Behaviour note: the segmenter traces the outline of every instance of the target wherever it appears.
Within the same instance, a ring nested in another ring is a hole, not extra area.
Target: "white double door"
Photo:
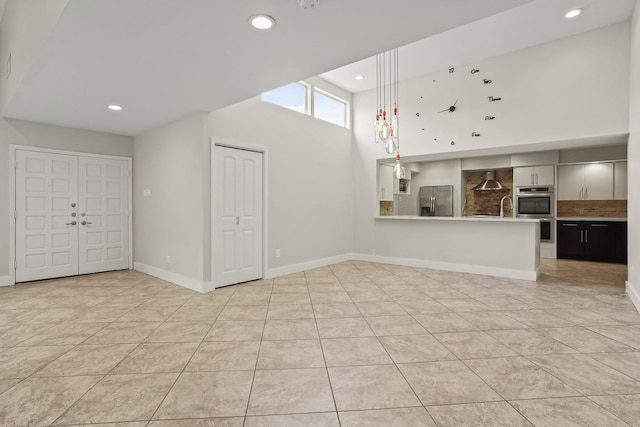
[[[130,169],[128,160],[15,149],[15,280],[20,282],[129,268],[129,193]]]
[[[215,146],[214,153],[212,191],[213,189],[213,251],[214,287],[218,287],[262,278],[263,262],[262,258],[263,238],[263,157],[262,153],[220,146]]]

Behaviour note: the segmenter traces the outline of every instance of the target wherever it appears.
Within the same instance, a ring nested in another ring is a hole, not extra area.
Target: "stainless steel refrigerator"
[[[419,214],[421,216],[453,216],[453,185],[446,185],[444,186],[421,186],[419,192],[419,203],[420,207]]]

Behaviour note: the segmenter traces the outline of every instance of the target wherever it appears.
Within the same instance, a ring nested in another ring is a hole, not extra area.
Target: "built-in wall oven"
[[[553,187],[518,187],[516,190],[516,216],[519,217],[540,219],[540,240],[543,242],[553,242],[555,239],[555,220],[554,216],[555,196]]]

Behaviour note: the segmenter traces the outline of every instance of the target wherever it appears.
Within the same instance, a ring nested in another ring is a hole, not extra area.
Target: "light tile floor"
[[[284,277],[227,287],[204,296],[135,271],[120,271],[0,288],[0,426],[94,425],[130,427],[251,426],[640,426],[640,316],[623,291],[627,266],[544,259],[542,278],[534,282],[360,262],[347,262]]]

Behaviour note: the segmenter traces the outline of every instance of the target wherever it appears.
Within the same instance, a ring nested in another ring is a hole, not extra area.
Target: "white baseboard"
[[[277,277],[309,270],[338,263],[354,260],[432,269],[455,272],[478,274],[525,280],[535,281],[540,276],[540,266],[535,272],[473,265],[440,262],[425,260],[349,253],[336,256],[299,263],[286,266],[268,269],[265,274],[265,279]],[[214,290],[212,281],[202,281],[138,262],[134,262],[134,269],[139,271],[198,292],[208,292]],[[640,308],[640,296],[638,296],[636,306]],[[3,276],[0,276],[0,284],[1,282]]]
[[[329,265],[352,260],[353,259],[353,254],[345,254],[336,256],[320,259],[305,262],[276,268],[268,269],[265,275],[265,279],[268,279],[276,277],[300,272]]]
[[[540,266],[534,271],[528,271],[500,268],[463,264],[439,262],[419,259],[401,258],[362,254],[354,254],[352,259],[362,261],[382,263],[405,266],[441,270],[454,272],[478,274],[525,280],[536,281],[540,274]]]
[[[204,292],[205,286],[205,282],[200,280],[195,279],[172,272],[138,262],[134,262],[134,269],[144,273],[170,282],[201,293]]]
[[[628,281],[626,281],[625,284],[626,293],[627,293],[638,312],[640,312],[640,287],[637,283],[635,285]]]
[[[0,276],[0,286],[9,286],[11,285],[10,281],[10,277],[7,275],[2,275],[4,276]]]

